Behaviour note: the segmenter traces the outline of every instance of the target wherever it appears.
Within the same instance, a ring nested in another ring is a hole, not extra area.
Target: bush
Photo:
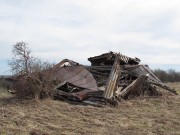
[[[47,62],[44,62],[37,58],[34,58],[31,54],[31,52],[27,45],[27,43],[21,42],[16,43],[18,44],[13,45],[12,53],[13,55],[12,59],[9,63],[11,70],[15,77],[13,88],[17,93],[18,96],[22,98],[35,98],[37,99],[42,98],[40,99],[46,98],[50,96],[52,96],[52,91],[53,85],[49,80],[50,73],[53,66],[54,65]]]

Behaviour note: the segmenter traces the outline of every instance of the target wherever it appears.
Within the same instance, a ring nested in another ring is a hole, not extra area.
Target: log
[[[147,76],[141,75],[143,76],[140,76],[129,85],[122,91],[121,91],[119,95],[120,97],[124,98],[130,94],[136,95],[140,96],[139,95],[143,94],[143,90],[145,83],[146,79],[147,81]]]

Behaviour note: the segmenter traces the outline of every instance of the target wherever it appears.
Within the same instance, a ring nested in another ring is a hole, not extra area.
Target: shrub
[[[48,97],[52,95],[52,91],[53,85],[51,81],[47,81],[49,80],[50,73],[53,66],[54,65],[47,62],[44,62],[37,58],[34,58],[31,54],[31,52],[27,45],[27,43],[21,42],[16,43],[18,44],[13,45],[12,53],[13,55],[12,59],[9,62],[10,67],[15,79],[14,83],[13,88],[17,93],[18,96],[22,98],[34,98],[38,99],[40,98],[42,99]]]

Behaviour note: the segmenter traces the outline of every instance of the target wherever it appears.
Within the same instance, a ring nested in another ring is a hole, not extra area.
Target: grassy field
[[[118,107],[98,107],[78,105],[74,105],[59,101],[47,100],[38,102],[33,100],[29,100],[21,101],[8,94],[5,90],[0,90],[0,135],[26,135],[36,133],[36,135],[79,135],[135,135],[180,135],[180,96],[175,96],[168,93],[164,92],[162,97],[154,98],[144,97],[126,101],[122,101]],[[180,93],[180,83],[168,84],[172,86]]]

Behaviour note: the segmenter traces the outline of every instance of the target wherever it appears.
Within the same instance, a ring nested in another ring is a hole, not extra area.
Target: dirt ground
[[[163,96],[158,98],[154,97],[143,97],[121,102],[118,107],[98,107],[79,105],[75,105],[67,103],[60,101],[46,100],[42,101],[26,100],[19,100],[10,95],[6,92],[4,90],[0,90],[0,135],[30,135],[28,134],[37,135],[103,135],[168,135],[180,135],[180,96],[172,95],[166,92],[163,92]],[[180,94],[180,83],[174,83],[169,85],[174,87],[178,92]]]

